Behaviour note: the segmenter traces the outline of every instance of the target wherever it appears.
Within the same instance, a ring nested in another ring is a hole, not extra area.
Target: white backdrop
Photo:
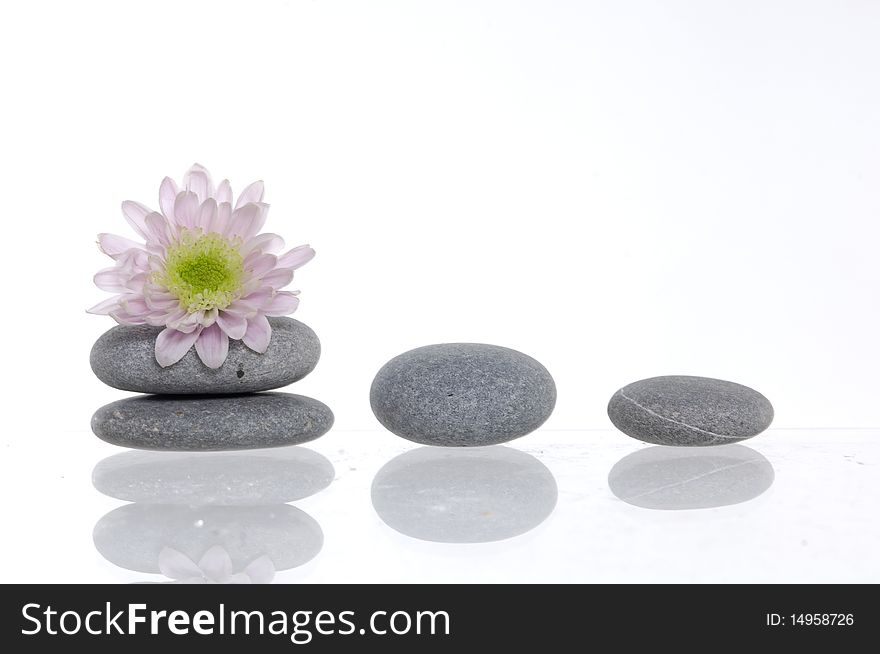
[[[774,401],[778,427],[876,427],[880,422],[877,398],[880,227],[880,2],[840,2],[176,2],[8,2],[0,11],[2,177],[4,186],[4,366],[10,439],[27,438],[35,424],[57,431],[86,429],[92,410],[123,394],[103,387],[88,369],[88,348],[113,321],[83,312],[106,295],[92,286],[91,275],[106,263],[92,243],[98,231],[127,232],[118,203],[130,198],[155,206],[159,181],[198,161],[239,189],[255,178],[265,179],[271,210],[267,229],[315,247],[319,256],[297,275],[303,301],[296,317],[310,324],[323,340],[324,356],[315,373],[292,390],[315,396],[335,409],[338,430],[374,428],[367,397],[372,375],[392,355],[426,343],[460,340],[490,342],[517,348],[543,361],[557,379],[560,401],[547,429],[606,428],[605,404],[616,388],[635,379],[666,373],[715,376],[751,385]]]

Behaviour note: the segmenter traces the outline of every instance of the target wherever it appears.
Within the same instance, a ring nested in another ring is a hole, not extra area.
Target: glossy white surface
[[[539,460],[554,476],[559,498],[549,517],[522,534],[501,541],[472,544],[428,542],[400,534],[382,521],[371,502],[371,487],[380,468],[401,453],[418,448],[381,431],[332,432],[307,447],[332,461],[336,477],[327,488],[292,504],[320,525],[324,541],[314,558],[302,565],[275,573],[275,582],[654,582],[848,582],[880,582],[880,523],[876,506],[880,491],[880,430],[771,430],[742,445],[762,454],[774,469],[773,485],[755,498],[733,505],[691,510],[658,510],[637,507],[620,500],[609,488],[608,473],[619,460],[646,447],[614,431],[540,431],[509,445]],[[58,439],[59,448],[46,451],[36,440],[4,443],[0,480],[7,503],[6,534],[1,551],[6,563],[0,581],[35,582],[124,582],[169,580],[162,575],[128,570],[106,560],[94,547],[92,532],[97,521],[124,502],[101,495],[90,483],[95,463],[122,450],[101,443],[87,432],[71,432]],[[445,521],[455,540],[474,530],[474,511],[451,520],[445,511],[485,505],[480,515],[504,532],[504,520],[492,512],[505,509],[505,500],[478,467],[470,467],[450,481],[446,507],[435,495],[427,507],[416,504],[415,528],[425,527],[425,520]],[[760,488],[767,478],[746,467],[741,475],[730,469],[715,475],[716,485],[693,481],[681,485],[680,494],[711,504],[729,499],[731,485]],[[229,512],[249,540],[285,538],[307,550],[316,544],[307,519],[304,533],[266,530],[265,509],[236,507]],[[504,480],[505,494],[516,494],[538,480],[535,494],[523,493],[524,513],[548,503],[547,481],[536,462],[517,479]],[[24,458],[40,462],[26,478],[18,474],[16,463]],[[666,479],[677,471],[660,463],[645,478]],[[423,475],[425,487],[442,488],[444,480]],[[219,540],[209,534],[197,543],[205,551]],[[423,490],[417,477],[409,479],[414,496]],[[284,552],[286,559],[296,560],[297,551]]]

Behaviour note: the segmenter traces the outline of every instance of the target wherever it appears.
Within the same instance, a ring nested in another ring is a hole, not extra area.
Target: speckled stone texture
[[[608,479],[609,487],[618,498],[632,505],[655,510],[676,510],[701,509],[731,505],[750,500],[762,494],[772,485],[775,475],[773,467],[763,455],[743,445],[724,445],[711,448],[671,448],[658,446],[641,449],[623,458],[611,469]]]
[[[260,506],[214,506],[192,507],[170,505],[133,503],[114,509],[99,520],[93,531],[94,544],[100,554],[115,565],[131,570],[149,573],[159,573],[159,554],[165,547],[177,550],[196,562],[212,546],[221,545],[231,557],[234,570],[239,571],[255,559],[267,555],[277,571],[299,566],[314,558],[323,546],[323,533],[318,523],[304,511],[287,504]]]
[[[318,438],[331,428],[334,418],[329,408],[321,402],[304,396],[282,393],[262,393],[250,395],[184,396],[143,396],[124,399],[102,407],[92,416],[91,429],[100,438],[112,444],[139,449],[185,451],[235,450],[275,447],[302,443]]]
[[[292,502],[312,495],[329,486],[335,474],[332,464],[323,456],[309,449],[297,446],[235,452],[173,452],[127,451],[105,458],[95,466],[92,476],[93,485],[101,493],[121,500],[154,504],[203,505],[260,505]]]
[[[514,350],[493,345],[465,343],[451,343],[421,347],[397,356],[382,367],[373,381],[370,397],[373,412],[382,425],[397,435],[422,444],[445,446],[480,446],[501,443],[526,435],[539,427],[551,414],[556,402],[556,384],[547,369],[533,358]]]
[[[409,451],[391,460],[377,473],[372,485],[371,496],[374,508],[383,521],[398,532],[417,539],[447,543],[473,543],[497,541],[523,534],[541,524],[554,510],[558,495],[557,484],[551,472],[533,456],[511,448],[501,446],[480,448],[448,448],[424,447]]]
[[[765,397],[753,389],[731,382],[708,378],[687,376],[664,376],[637,381],[618,390],[608,404],[608,415],[615,426],[629,436],[648,443],[677,446],[702,446],[728,444],[755,436],[763,431],[771,424],[774,414],[773,407]]]
[[[201,362],[193,348],[176,364],[163,369],[155,360],[155,340],[161,328],[146,326],[117,326],[104,333],[93,346],[90,357],[91,367],[98,378],[109,386],[123,390],[159,394],[209,394],[254,392],[279,388],[298,381],[310,373],[316,366],[320,356],[320,343],[314,331],[305,324],[290,318],[268,318],[273,330],[270,345],[263,355],[249,349],[240,341],[230,341],[228,356],[224,364],[218,369],[210,369]]]

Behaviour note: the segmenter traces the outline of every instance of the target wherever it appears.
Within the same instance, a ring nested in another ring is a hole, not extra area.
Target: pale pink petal
[[[144,250],[132,248],[121,253],[116,259],[116,267],[128,274],[135,274],[139,272],[147,272],[149,269],[149,256]]]
[[[179,305],[179,301],[175,298],[168,300],[157,300],[154,295],[149,295],[145,298],[152,311],[167,311],[175,309]]]
[[[101,270],[95,274],[94,279],[95,285],[102,290],[113,292],[122,292],[126,291],[125,283],[127,279],[126,273],[118,267],[114,267]]]
[[[161,213],[153,212],[148,215],[145,220],[150,239],[159,243],[165,246],[169,244],[171,240],[171,234],[169,222]]]
[[[169,319],[167,326],[185,333],[191,333],[201,326],[200,324],[204,311],[197,311],[192,313],[185,313],[185,315],[178,320],[173,321]]]
[[[125,287],[130,290],[140,293],[143,293],[146,284],[149,280],[150,274],[146,272],[142,272],[131,276],[125,283]]]
[[[145,324],[145,317],[141,315],[130,315],[121,308],[108,314],[120,324],[131,325],[141,325]]]
[[[258,232],[264,221],[261,209],[258,205],[251,203],[237,209],[233,212],[231,222],[226,234],[232,236],[236,236],[246,241]]]
[[[264,233],[258,235],[244,243],[240,249],[241,255],[246,256],[253,252],[258,250],[264,253],[269,253],[274,254],[284,248],[284,240],[279,235],[271,233]]]
[[[184,333],[175,329],[167,328],[157,336],[155,347],[155,353],[156,359],[160,366],[165,367],[172,365],[182,359],[196,341],[199,336],[201,330],[195,330],[190,333]]]
[[[198,356],[206,366],[213,369],[217,369],[223,364],[226,359],[228,352],[229,339],[225,332],[216,324],[212,325],[201,330],[201,332],[195,345]]]
[[[217,318],[219,312],[217,308],[212,308],[212,309],[203,311],[199,322],[203,327],[208,327],[214,324]]]
[[[174,206],[176,198],[178,194],[178,188],[176,182],[169,177],[165,177],[160,185],[159,196],[160,208],[163,214],[171,220],[174,215]]]
[[[262,284],[267,285],[276,290],[282,288],[290,283],[294,277],[294,271],[289,268],[277,268],[262,276],[261,281]]]
[[[271,582],[275,575],[275,568],[273,563],[267,555],[262,555],[247,565],[242,572],[250,578],[251,583],[256,584],[267,584]]]
[[[87,313],[102,315],[107,315],[118,308],[120,300],[122,296],[118,295],[107,299],[88,309]]]
[[[178,309],[169,311],[167,310],[155,311],[144,318],[149,325],[167,327],[183,318],[187,313],[184,309]]]
[[[213,195],[213,186],[209,171],[199,164],[194,164],[184,175],[184,186],[187,190],[196,194],[200,204]]]
[[[203,202],[199,210],[197,221],[195,226],[201,228],[204,232],[208,232],[210,227],[214,222],[217,211],[217,203],[212,197]]]
[[[98,244],[101,251],[116,260],[121,255],[131,249],[143,249],[143,245],[129,239],[117,235],[106,233],[102,233],[98,235]]]
[[[245,188],[239,196],[235,208],[237,209],[249,203],[262,202],[264,191],[264,185],[262,181],[256,181]]]
[[[176,197],[174,205],[174,215],[173,219],[177,224],[187,228],[191,228],[195,227],[199,216],[199,199],[195,193],[187,191],[181,191]]]
[[[199,561],[198,565],[203,575],[211,581],[222,583],[226,582],[233,573],[233,564],[229,554],[221,545],[214,545],[205,552]]]
[[[238,300],[232,304],[241,304],[259,309],[269,301],[273,295],[273,292],[268,288],[262,288],[245,296]]]
[[[298,306],[299,302],[299,298],[292,292],[280,291],[262,308],[267,316],[283,316],[294,312]]]
[[[249,319],[256,315],[259,312],[257,308],[239,301],[235,301],[223,310],[227,314],[238,317]]]
[[[217,324],[231,339],[236,340],[242,339],[247,329],[247,321],[245,317],[222,310],[217,314]]]
[[[146,216],[152,212],[149,208],[139,203],[128,200],[122,203],[122,211],[126,220],[139,235],[146,239],[148,236],[148,231],[145,222]]]
[[[226,178],[219,183],[216,191],[215,198],[218,204],[224,202],[232,204],[232,192],[230,183]]]
[[[143,317],[150,313],[150,311],[143,297],[135,295],[127,295],[120,301],[120,305],[125,312],[130,316],[135,317]]]
[[[258,353],[265,353],[268,347],[271,337],[271,326],[265,316],[260,314],[248,320],[248,325],[247,330],[242,340],[247,347]]]
[[[182,580],[192,577],[202,577],[202,572],[198,565],[181,552],[165,546],[160,552],[158,558],[158,566],[161,573],[167,577],[174,579]]]
[[[296,269],[308,263],[315,255],[315,251],[308,245],[302,245],[294,248],[282,255],[278,257],[278,267]]]
[[[211,224],[208,229],[209,232],[214,232],[225,236],[230,228],[232,211],[230,203],[225,202],[220,202],[217,207],[217,211]]]
[[[277,259],[276,255],[266,254],[261,254],[245,264],[245,270],[255,277],[259,278],[276,267]]]

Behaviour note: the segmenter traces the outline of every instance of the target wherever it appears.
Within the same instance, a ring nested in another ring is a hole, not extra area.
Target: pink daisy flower
[[[121,324],[165,327],[157,336],[155,349],[156,361],[165,368],[179,361],[193,345],[206,366],[218,369],[227,358],[229,339],[242,340],[248,348],[264,354],[271,339],[271,327],[266,316],[285,316],[297,310],[299,291],[280,291],[292,281],[295,270],[311,260],[316,252],[306,244],[280,254],[285,244],[279,235],[261,232],[270,205],[263,203],[264,183],[258,180],[244,189],[233,206],[232,190],[227,179],[214,186],[207,169],[195,163],[184,176],[181,189],[167,176],[158,189],[161,214],[133,201],[122,202],[123,216],[145,242],[141,243],[111,234],[98,234],[99,249],[116,261],[114,266],[99,271],[93,279],[99,288],[117,294],[89,309],[89,313],[109,315]]]

